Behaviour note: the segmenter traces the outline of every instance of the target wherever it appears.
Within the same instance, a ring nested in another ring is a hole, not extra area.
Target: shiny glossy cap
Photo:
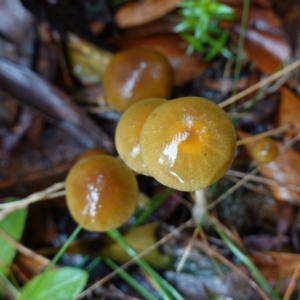
[[[252,149],[252,155],[255,160],[260,163],[267,163],[272,161],[275,160],[279,153],[277,144],[276,143],[273,139],[269,138],[265,138],[256,142],[253,148]]]
[[[114,108],[119,111],[124,111],[132,104],[142,99],[153,97],[162,98],[168,98],[171,92],[173,85],[173,70],[166,58],[158,52],[141,48],[135,48],[123,51],[122,51],[114,55],[104,75],[103,84],[106,101]]]
[[[127,221],[134,212],[138,199],[138,185],[134,173],[121,161],[113,157],[105,155],[99,156],[92,156],[78,162],[70,171],[66,180],[66,190],[67,204],[70,212],[75,221],[84,228],[91,231],[106,231],[118,227]]]
[[[152,111],[158,106],[167,101],[167,100],[160,98],[148,98],[137,102],[130,106],[125,112],[120,119],[116,130],[115,141],[117,150],[120,156],[129,167],[136,172],[145,175],[149,175],[148,171],[142,161],[140,153],[140,134],[143,126],[146,120]]]
[[[225,112],[219,106],[212,102],[203,98],[193,97],[185,97],[169,101],[157,107],[150,115],[146,121],[142,130],[140,139],[142,160],[145,164],[148,171],[156,180],[167,186],[184,191],[192,191],[202,189],[212,184],[223,176],[231,165],[234,157],[236,146],[236,133],[233,125]]]
[[[94,148],[87,150],[83,152],[77,157],[76,162],[80,162],[79,161],[88,157],[94,156],[97,155],[105,155],[107,154],[103,149],[99,148]]]

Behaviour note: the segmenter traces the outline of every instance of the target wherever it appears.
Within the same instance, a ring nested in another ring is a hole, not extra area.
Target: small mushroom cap
[[[234,157],[236,146],[236,135],[235,128],[225,112],[217,105],[211,101],[203,98],[193,97],[185,97],[169,101],[159,106],[150,114],[145,123],[142,130],[140,139],[142,159],[151,176],[164,185],[183,191],[193,191],[202,189],[212,184],[223,176],[231,165]]]
[[[140,174],[149,175],[148,171],[142,161],[140,153],[140,134],[143,126],[146,120],[153,110],[158,106],[167,101],[167,100],[160,98],[148,98],[137,102],[130,106],[125,112],[120,119],[116,130],[115,141],[117,150],[120,156],[123,160],[131,169]]]
[[[252,149],[252,155],[255,160],[260,163],[267,163],[272,161],[275,160],[278,155],[278,148],[277,144],[273,139],[269,138],[265,138],[256,142]]]
[[[87,150],[83,152],[77,157],[76,162],[79,162],[81,160],[91,156],[100,155],[105,155],[107,154],[103,149],[99,148],[93,148],[88,150]]]
[[[127,221],[134,212],[138,199],[138,186],[136,178],[133,172],[121,161],[113,157],[105,155],[93,156],[82,160],[73,166],[68,175],[66,181],[66,190],[67,204],[70,212],[75,221],[87,230],[94,231],[106,231],[118,227]]]
[[[124,111],[132,104],[142,99],[153,97],[162,98],[168,98],[171,92],[173,85],[173,70],[168,61],[165,57],[156,51],[140,48],[133,48],[131,49],[122,51],[114,55],[104,74],[103,84],[106,101],[114,108],[119,111]]]

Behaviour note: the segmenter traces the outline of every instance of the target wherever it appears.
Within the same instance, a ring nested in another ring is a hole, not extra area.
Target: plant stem
[[[246,27],[247,23],[250,0],[244,0],[243,10],[242,14],[242,18],[240,34],[238,45],[238,51],[236,59],[236,65],[234,75],[234,81],[233,85],[232,96],[233,96],[237,93],[240,74],[241,68],[241,64],[243,52],[245,38],[246,32]],[[230,112],[232,112],[234,108],[234,102],[230,107]]]
[[[184,298],[163,278],[151,267],[148,263],[141,259],[137,259],[136,262],[149,276],[153,281],[159,291],[160,292],[163,299],[168,300],[174,299],[179,300],[184,300]],[[115,241],[121,245],[131,257],[136,257],[138,254],[130,246],[125,240],[121,234],[118,230],[115,229],[113,230],[108,231],[108,235]],[[169,291],[172,295],[172,296],[168,293]],[[168,290],[168,292],[165,291]]]

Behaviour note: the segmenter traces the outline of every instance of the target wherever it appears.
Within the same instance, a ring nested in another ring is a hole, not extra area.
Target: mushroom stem
[[[192,213],[193,219],[197,225],[201,219],[206,212],[207,208],[207,197],[206,190],[208,189],[202,189],[200,190],[196,190],[195,193],[195,203],[192,209]]]

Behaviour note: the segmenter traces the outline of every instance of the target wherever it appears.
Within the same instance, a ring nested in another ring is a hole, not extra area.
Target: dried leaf
[[[285,133],[285,136],[290,137],[292,137],[300,132],[300,100],[292,91],[287,88],[284,87],[280,89],[281,93],[281,99],[278,110],[277,120],[277,124],[279,127],[284,125],[289,124],[293,127],[292,129]]]
[[[73,74],[79,78],[84,84],[93,84],[101,82],[103,77],[104,72],[113,54],[108,51],[100,49],[89,43],[88,43],[74,35],[70,34],[68,39],[67,48],[68,54],[72,69]]]
[[[272,179],[282,183],[277,185],[268,185],[275,199],[300,204],[300,192],[293,190],[288,188],[287,184],[290,184],[298,186],[300,181],[300,169],[296,167],[300,165],[300,153],[295,150],[291,146],[287,150],[279,154],[275,160],[269,163],[260,165],[259,169],[261,173],[264,177]],[[238,129],[237,134],[239,138],[245,138],[250,136],[250,135]],[[250,156],[252,151],[253,143],[249,143],[244,145]],[[279,149],[283,143],[277,142]]]
[[[13,266],[14,272],[18,278],[22,283],[26,283],[27,282],[33,277],[36,275],[40,274],[47,266],[50,262],[48,259],[40,255],[36,254],[33,256],[27,256],[23,254],[19,253],[18,252],[14,260]]]
[[[276,36],[269,33],[256,30],[252,29],[247,29],[246,33],[244,49],[246,53],[249,57],[252,62],[256,65],[258,69],[265,73],[270,74],[276,71],[283,61],[287,59],[291,52],[290,47],[286,39],[282,36]],[[235,34],[240,32],[240,26],[235,24],[234,29],[235,32],[232,32],[232,37],[237,40],[237,35]]]
[[[120,28],[124,28],[136,26],[147,23],[154,20],[158,19],[175,8],[177,3],[178,3],[182,0],[146,0],[139,2],[131,2],[124,5],[119,9],[115,17],[115,22]]]
[[[250,256],[266,279],[272,284],[275,285],[280,281],[284,283],[284,279],[290,278],[300,263],[300,255],[298,254],[279,252],[261,252],[249,250]]]

